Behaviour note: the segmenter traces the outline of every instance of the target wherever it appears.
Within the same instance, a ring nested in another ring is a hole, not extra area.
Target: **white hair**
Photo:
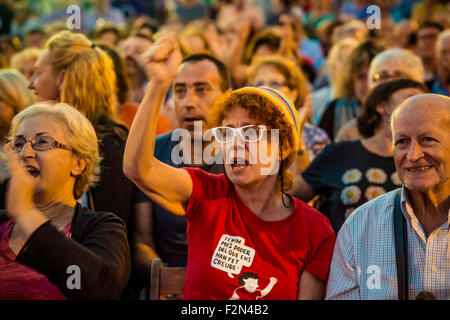
[[[369,69],[369,79],[370,81],[378,68],[388,61],[391,63],[397,63],[406,65],[409,69],[408,74],[412,79],[422,83],[424,82],[424,77],[425,73],[423,63],[420,57],[416,55],[411,51],[407,49],[399,48],[393,48],[384,51],[376,55],[371,62]]]
[[[448,37],[450,37],[450,29],[446,29],[439,33],[436,43],[436,52],[438,56],[441,54],[442,47],[444,40]]]

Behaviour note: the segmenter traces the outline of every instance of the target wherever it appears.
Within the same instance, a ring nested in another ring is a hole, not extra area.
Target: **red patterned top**
[[[9,246],[9,235],[14,225],[13,219],[0,224],[0,300],[8,299],[33,300],[65,300],[66,298],[60,290],[48,280],[46,276],[27,266],[16,262],[16,255]],[[69,239],[71,236],[71,222],[62,231]]]

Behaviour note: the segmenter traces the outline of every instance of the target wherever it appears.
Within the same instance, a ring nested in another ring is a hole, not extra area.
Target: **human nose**
[[[34,158],[36,154],[35,155],[35,151],[32,147],[32,142],[30,141],[26,141],[21,150],[19,153],[20,157],[24,159],[29,158]]]
[[[28,89],[33,90],[34,90],[35,86],[34,85],[35,80],[35,76],[34,72],[31,76],[28,86]]]
[[[193,107],[197,106],[198,97],[194,89],[187,89],[187,90],[185,98],[185,106]]]
[[[243,134],[239,129],[235,129],[233,138],[232,139],[233,148],[237,151],[238,150],[244,150],[247,148],[247,144],[248,144],[245,140]]]
[[[412,142],[409,147],[406,157],[408,161],[414,162],[423,157],[424,155],[424,154],[419,143],[415,142]]]

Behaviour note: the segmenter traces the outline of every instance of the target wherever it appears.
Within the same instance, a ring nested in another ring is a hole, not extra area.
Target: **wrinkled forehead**
[[[396,72],[401,72],[406,74],[410,74],[411,72],[411,68],[405,62],[400,59],[400,57],[393,57],[389,59],[383,59],[371,65],[369,70],[370,74],[370,76],[372,76],[376,73],[380,73],[385,72],[391,74],[395,73]]]
[[[428,94],[422,94],[409,98],[399,106],[392,116],[393,125],[392,129],[394,134],[399,134],[403,132],[408,132],[411,134],[419,134],[429,132],[435,132],[440,135],[450,134],[450,98],[438,95]]]
[[[175,79],[174,84],[187,84],[199,82],[206,82],[214,84],[220,83],[220,76],[219,71],[215,64],[211,61],[204,59],[206,60],[194,61],[189,61],[182,63],[178,71],[177,77]]]
[[[238,127],[246,125],[255,124],[256,124],[256,119],[252,118],[249,111],[247,108],[243,108],[241,105],[237,104],[234,105],[233,104],[225,115],[222,121],[222,124],[228,126]]]
[[[25,118],[18,124],[16,132],[12,134],[15,136],[23,136],[29,139],[34,137],[39,134],[51,136],[61,142],[65,142],[65,137],[62,123],[58,119],[52,115],[46,114],[37,114]]]

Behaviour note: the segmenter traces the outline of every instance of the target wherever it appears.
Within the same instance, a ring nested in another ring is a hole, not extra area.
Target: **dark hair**
[[[434,28],[439,30],[439,32],[442,32],[444,29],[444,27],[440,24],[434,21],[426,21],[419,27],[418,31],[419,31],[425,28]]]
[[[259,278],[258,274],[249,272],[245,272],[240,276],[238,278],[240,286],[241,285],[245,285],[244,279],[245,280],[249,278],[257,279]]]
[[[117,39],[119,39],[121,36],[121,32],[119,28],[113,24],[109,24],[109,23],[101,27],[97,28],[94,32],[94,38],[97,39],[98,39],[105,34],[110,32],[114,33]]]
[[[35,27],[33,28],[32,28],[25,32],[26,35],[37,34],[41,34],[42,36],[46,36],[46,34],[44,30],[40,27]]]
[[[409,79],[398,79],[391,81],[385,82],[378,85],[369,92],[361,108],[361,113],[357,118],[357,126],[360,133],[365,137],[370,137],[374,135],[376,128],[380,125],[381,115],[376,111],[376,107],[381,103],[389,100],[394,93],[402,89],[409,88],[416,88],[421,90],[426,94],[428,91],[427,87],[422,83]]]
[[[96,43],[96,46],[100,47],[111,59],[113,61],[115,74],[116,74],[116,79],[117,97],[120,104],[122,104],[126,102],[128,98],[129,91],[129,87],[130,87],[126,69],[125,63],[123,59],[115,49],[108,45],[101,43]]]
[[[135,37],[144,39],[148,41],[153,42],[153,40],[151,39],[152,38],[142,33],[139,32],[133,35]]]
[[[374,40],[366,40],[353,49],[344,67],[346,71],[342,77],[343,78],[341,91],[339,90],[343,96],[351,96],[355,95],[354,88],[355,76],[359,70],[364,69],[365,67],[369,68],[371,62],[376,55],[386,49],[382,44]]]
[[[182,63],[197,62],[204,61],[202,60],[207,60],[211,62],[217,67],[221,80],[220,87],[223,93],[229,89],[230,85],[230,77],[228,71],[228,69],[224,63],[215,57],[211,55],[204,53],[197,53],[199,54],[195,54],[189,55],[183,59]]]
[[[154,19],[148,16],[141,16],[135,20],[132,25],[130,34],[133,35],[137,35],[135,34],[139,33],[142,28],[147,28],[151,30],[153,34],[157,32],[158,31],[159,23]]]
[[[246,61],[249,63],[259,47],[265,45],[274,50],[278,50],[280,46],[281,41],[281,37],[277,34],[271,30],[264,30],[255,35],[251,40],[246,50],[245,57]]]
[[[150,29],[153,32],[151,33],[156,33],[158,30],[158,25],[157,23],[153,23],[146,21],[147,22],[143,22],[138,28],[139,31],[144,28]]]

